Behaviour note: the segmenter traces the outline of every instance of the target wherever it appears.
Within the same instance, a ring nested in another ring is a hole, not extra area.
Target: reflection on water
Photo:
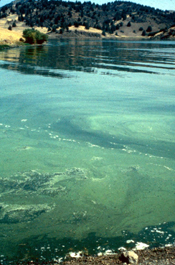
[[[13,62],[17,62],[17,64],[10,65],[6,63],[1,67],[13,69],[28,74],[40,74],[48,76],[56,76],[61,77],[57,71],[53,71],[53,69],[92,72],[104,69],[106,73],[110,74],[107,70],[113,70],[117,71],[159,73],[159,69],[174,70],[174,58],[172,58],[172,50],[174,47],[174,42],[132,42],[100,41],[86,41],[70,40],[57,42],[59,41],[54,40],[45,46],[25,47],[19,49],[11,49],[1,54],[1,60],[4,60]]]
[[[174,115],[175,107],[174,102],[175,92],[174,88],[175,42],[138,42],[75,40],[54,40],[43,46],[29,46],[7,50],[0,53],[1,96],[0,101],[0,137],[1,141],[0,160],[0,219],[2,248],[0,253],[2,260],[33,260],[37,257],[39,261],[57,259],[66,255],[71,249],[78,250],[88,249],[89,253],[96,253],[109,249],[116,250],[119,246],[133,247],[139,240],[152,246],[173,243],[175,239],[174,225],[175,219],[174,206],[175,172],[174,153],[175,147],[174,126],[175,122]],[[135,240],[132,246],[125,242],[130,239]]]

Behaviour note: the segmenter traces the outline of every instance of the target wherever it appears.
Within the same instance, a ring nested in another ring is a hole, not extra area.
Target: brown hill
[[[146,6],[144,6],[130,2],[117,1],[101,5],[96,4],[89,2],[70,2],[50,0],[51,1],[45,0],[40,1],[32,0],[20,0],[0,8],[0,24],[3,19],[5,22],[3,28],[13,30],[10,32],[20,32],[26,27],[31,27],[38,28],[45,33],[47,32],[50,37],[79,37],[120,38],[139,39],[156,38],[174,38],[174,31],[173,26],[175,23],[175,12],[164,11]]]

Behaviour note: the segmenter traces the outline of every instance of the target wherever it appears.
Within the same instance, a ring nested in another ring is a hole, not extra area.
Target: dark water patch
[[[22,73],[20,74],[35,75],[40,75],[46,77],[60,78],[71,78],[71,76],[66,74],[60,73],[55,72],[50,69],[47,69],[37,68],[34,66],[27,65],[23,64],[25,65],[20,64],[22,65],[8,63],[2,64],[1,62],[0,67],[3,69],[12,70]]]
[[[104,64],[100,64],[99,68],[96,64],[96,66],[97,68],[109,70],[115,70],[120,72],[124,72],[139,73],[155,74],[159,74],[158,72],[144,69],[140,67],[140,70],[138,66],[134,65],[129,64],[131,65],[129,66],[133,66],[131,67],[128,66],[130,65],[124,66],[126,65],[120,66],[111,66]],[[138,67],[138,69],[136,68]]]
[[[154,106],[152,103],[152,106],[143,107],[142,111],[143,110],[145,112],[150,112],[150,113],[154,112],[160,115],[161,113],[165,113],[163,114],[168,113],[166,114],[170,113],[170,114],[175,112],[175,104],[165,104],[164,101],[161,105],[159,102],[159,106]],[[169,95],[171,92],[171,94],[174,98],[175,95],[175,91],[168,91]]]
[[[86,130],[75,124],[70,121],[71,120],[66,119],[62,119],[57,122],[52,124],[51,128],[59,134],[62,134],[71,139],[81,140],[82,141],[97,145],[101,147],[111,148],[115,146],[115,148],[120,149],[124,147],[119,141],[118,141],[116,145],[110,142],[114,140],[112,136],[107,135],[100,131],[94,131],[96,132]]]
[[[125,149],[125,145],[127,145],[136,150],[145,154],[146,153],[156,156],[163,157],[174,158],[175,143],[170,141],[170,142],[163,141],[157,140],[156,142],[152,140],[149,139],[149,141],[144,140],[140,140],[132,136],[132,138],[122,136],[122,139],[118,137],[104,133],[101,131],[94,131],[82,128],[76,124],[75,124],[69,119],[64,118],[56,122],[51,125],[51,129],[57,133],[65,136],[70,139],[74,139],[95,145],[105,148],[121,149]]]
[[[11,261],[13,261],[13,264],[19,264],[21,263],[26,264],[31,260],[39,264],[43,264],[51,262],[57,261],[61,258],[65,259],[66,255],[70,252],[77,252],[82,251],[89,255],[95,255],[100,252],[104,252],[107,250],[111,250],[114,252],[118,252],[118,248],[123,247],[129,249],[134,248],[137,242],[142,242],[148,244],[150,248],[163,246],[166,244],[173,244],[175,239],[175,232],[171,229],[175,225],[174,221],[153,226],[146,227],[141,230],[138,234],[131,233],[128,231],[122,231],[122,236],[112,237],[99,237],[94,233],[89,233],[87,237],[80,240],[75,238],[65,237],[61,239],[51,238],[46,235],[35,236],[27,238],[19,242],[9,242],[10,247],[8,247],[8,244],[4,245],[2,243],[1,251],[0,255],[5,255],[2,258],[3,264],[7,264]],[[128,243],[127,240],[132,240],[132,242]]]

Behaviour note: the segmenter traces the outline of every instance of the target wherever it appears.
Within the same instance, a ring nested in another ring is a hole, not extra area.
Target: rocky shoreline
[[[161,265],[171,265],[175,264],[175,247],[167,247],[165,248],[160,248],[148,249],[134,252],[137,258],[130,259],[128,258],[124,259],[123,255],[121,253],[119,254],[109,256],[93,257],[87,256],[89,257],[83,257],[77,260],[73,259],[72,260],[63,262],[64,265],[91,265],[104,264],[108,265],[121,264],[130,264],[151,265],[156,265],[154,264]]]
[[[72,259],[73,260],[63,262],[64,265],[91,265],[104,264],[108,265],[121,264],[130,264],[151,265],[156,265],[154,264],[161,265],[171,265],[175,264],[175,248],[174,246],[172,247],[160,248],[148,249],[136,251],[135,252],[134,251],[135,255],[131,252],[131,258],[124,257],[122,253],[119,253],[114,255],[97,257],[93,257],[89,256],[80,258],[78,260]],[[136,257],[132,258],[134,256]]]
[[[72,259],[68,261],[63,262],[62,264],[67,265],[93,265],[104,264],[108,265],[117,264],[126,264],[124,265],[130,264],[151,265],[156,265],[154,264],[163,265],[171,265],[175,264],[175,246],[169,246],[171,247],[159,248],[148,249],[132,251],[127,251],[109,255],[103,256],[105,255],[99,256],[85,256],[78,259]]]
[[[55,260],[53,261],[47,261],[39,262],[35,261],[30,261],[15,263],[16,264],[30,265],[34,264],[36,265],[43,264],[41,265],[48,264],[52,264],[57,265],[55,264],[70,265],[115,265],[113,264],[128,265],[135,264],[142,265],[175,265],[175,247],[173,244],[172,246],[166,247],[162,247],[149,249],[139,250],[131,251],[133,250],[117,253],[112,253],[107,255],[93,256],[85,255],[85,253],[82,257],[76,258],[68,257],[66,261]]]

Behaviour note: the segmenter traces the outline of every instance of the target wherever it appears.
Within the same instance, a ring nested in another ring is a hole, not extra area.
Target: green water
[[[3,259],[30,259],[36,255],[44,259],[42,246],[49,249],[45,258],[49,260],[57,256],[56,252],[63,251],[64,246],[56,249],[60,242],[67,247],[66,251],[76,246],[66,246],[66,240],[78,240],[80,248],[91,247],[83,241],[93,233],[96,239],[110,240],[120,238],[120,245],[125,243],[124,231],[138,239],[144,240],[139,233],[146,227],[159,227],[163,224],[171,224],[171,235],[170,240],[165,237],[163,243],[174,243],[175,201],[175,103],[175,42],[127,42],[105,41],[78,41],[74,40],[56,41],[52,40],[45,47],[24,47],[0,52],[0,137],[1,141],[0,160],[0,237],[2,244],[1,254]],[[149,242],[143,241],[150,244],[159,243],[160,235]]]

